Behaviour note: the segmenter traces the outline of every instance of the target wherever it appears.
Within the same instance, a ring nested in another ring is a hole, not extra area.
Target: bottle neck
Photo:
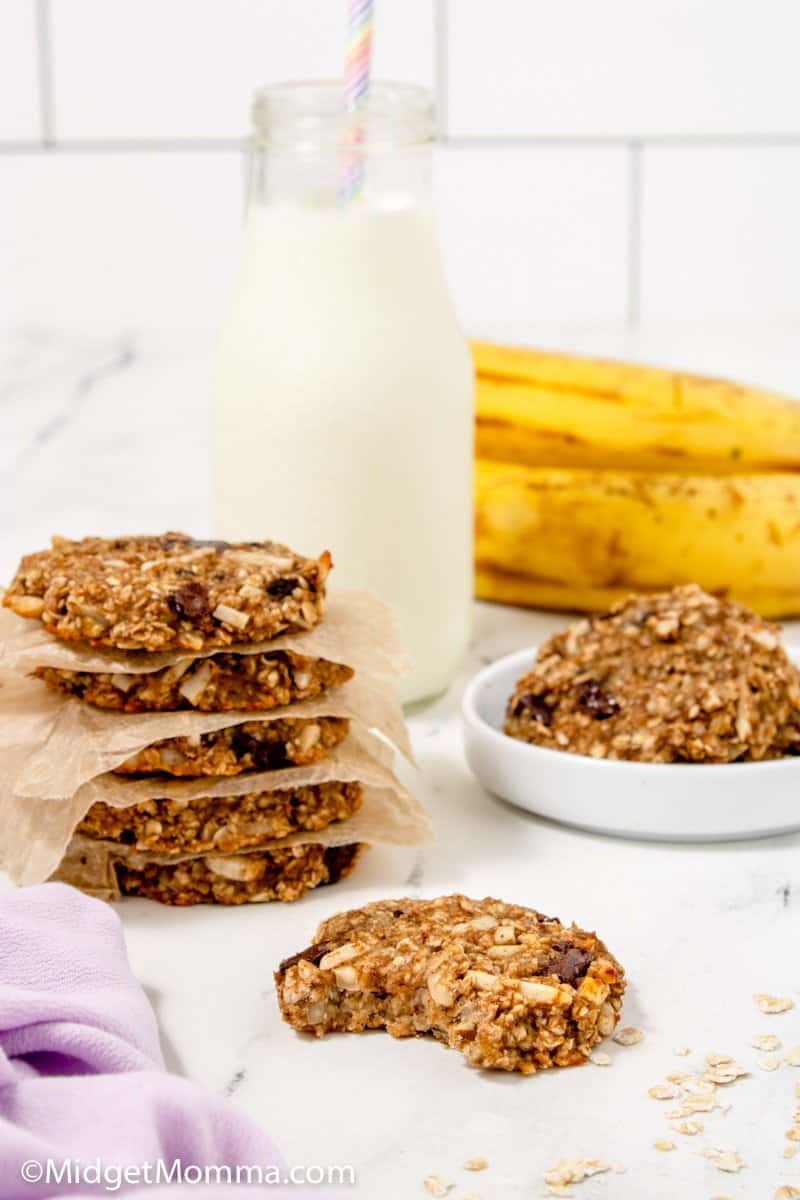
[[[251,205],[285,205],[329,209],[422,207],[430,205],[433,120],[430,96],[424,89],[409,85],[374,83],[366,102],[354,111],[350,109],[341,81],[314,81],[305,83],[273,85],[257,93],[253,108],[254,132],[250,148],[249,201]]]

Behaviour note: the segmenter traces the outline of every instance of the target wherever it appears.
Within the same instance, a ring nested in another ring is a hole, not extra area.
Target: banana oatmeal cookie
[[[323,659],[310,658],[289,651],[251,654],[219,653],[200,659],[184,659],[172,666],[152,673],[132,674],[95,673],[41,667],[34,673],[50,687],[102,708],[134,713],[188,709],[215,712],[237,710],[254,712],[267,710],[317,696],[327,689],[348,681],[355,674],[350,667]]]
[[[146,747],[113,769],[115,774],[131,775],[161,773],[173,776],[235,776],[245,771],[278,769],[293,765],[308,765],[321,759],[348,734],[349,720],[343,718],[319,717],[315,718],[287,718],[270,721],[252,721],[202,734],[162,739]]]
[[[75,832],[86,837],[118,842],[139,852],[170,854],[232,853],[255,847],[298,831],[316,831],[353,815],[361,806],[363,789],[360,783],[332,781],[293,789],[253,792],[230,797],[202,797],[189,800],[153,799],[122,808],[96,802],[87,812]]]
[[[631,596],[612,607],[609,612],[582,621],[541,645],[534,667],[521,678],[508,705],[504,730],[510,736],[546,747],[598,758],[659,762],[727,763],[779,755],[785,728],[800,715],[800,676],[779,641],[778,628],[740,605],[711,596],[692,584],[665,593]]]
[[[325,579],[332,563],[327,551],[317,560],[301,557],[278,543],[232,543],[196,540],[180,532],[156,536],[84,539],[76,542],[54,536],[51,549],[25,556],[2,602],[21,616],[40,620],[49,632],[65,640],[83,640],[97,646],[151,651],[181,649],[194,651],[268,639],[284,631],[300,631],[314,628],[322,618]]]
[[[319,926],[312,945],[282,962],[275,976],[282,1017],[299,1031],[317,1034],[383,1028],[396,1037],[430,1034],[446,1045],[459,1050],[472,1066],[533,1073],[541,1068],[584,1064],[595,1044],[615,1031],[625,986],[623,969],[596,936],[529,909],[493,899],[475,900],[455,895],[432,900],[384,900],[336,915]]]
[[[274,851],[242,856],[214,856],[186,860],[173,864],[150,863],[136,870],[121,862],[114,864],[121,895],[134,895],[151,899],[167,905],[182,906],[211,903],[233,905],[279,900],[286,902],[295,901],[317,886],[336,883],[351,872],[363,847],[358,844],[335,847],[307,844]]]

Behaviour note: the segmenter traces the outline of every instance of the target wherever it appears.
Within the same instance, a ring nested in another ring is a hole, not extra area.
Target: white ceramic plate
[[[463,700],[465,751],[471,769],[488,792],[542,816],[580,828],[623,837],[685,841],[724,840],[762,837],[800,829],[800,757],[743,764],[647,764],[593,759],[536,746],[509,737],[502,732],[506,704],[520,675],[534,663],[535,647],[509,655],[481,671],[469,684]],[[792,650],[789,657],[800,664],[800,650]]]

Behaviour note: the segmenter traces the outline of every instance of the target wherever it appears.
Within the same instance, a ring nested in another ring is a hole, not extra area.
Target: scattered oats
[[[675,1143],[671,1141],[663,1139],[656,1139],[653,1144],[656,1149],[663,1152],[673,1151],[676,1147]]]
[[[648,1095],[654,1099],[659,1100],[674,1099],[678,1094],[678,1088],[673,1084],[666,1084],[662,1083],[653,1086],[648,1089]]]
[[[590,1056],[591,1062],[600,1067],[609,1067],[612,1063],[612,1059],[610,1055],[601,1051],[595,1051]]]
[[[764,1051],[774,1051],[781,1048],[781,1041],[775,1034],[760,1034],[754,1035],[751,1039],[751,1045],[755,1048]]]
[[[796,1153],[796,1147],[789,1143],[784,1149],[783,1154],[783,1158],[790,1159],[794,1157]]]
[[[626,1173],[627,1168],[622,1164],[617,1163],[612,1165],[612,1171],[617,1174],[621,1174]]]
[[[730,1173],[736,1173],[745,1165],[740,1156],[734,1150],[718,1147],[711,1147],[704,1150],[703,1155],[715,1164],[718,1170]]]
[[[423,1185],[428,1194],[438,1198],[445,1197],[451,1190],[454,1185],[448,1182],[438,1175],[430,1175],[423,1180]]]
[[[800,1189],[790,1185],[785,1185],[778,1188],[775,1193],[775,1200],[800,1200]]]
[[[612,1169],[610,1164],[599,1160],[561,1160],[558,1164],[547,1171],[544,1177],[545,1182],[551,1189],[564,1188],[571,1183],[578,1183],[595,1174],[606,1172]],[[553,1194],[566,1194],[561,1191]]]
[[[780,1059],[777,1054],[771,1053],[758,1056],[757,1063],[758,1067],[765,1071],[774,1071],[778,1069],[780,1065]]]
[[[674,1109],[667,1111],[665,1115],[669,1119],[675,1119],[679,1118],[684,1115],[682,1109]]]
[[[689,1047],[679,1047],[674,1049],[673,1053],[677,1056],[683,1057],[688,1056],[691,1052]]]
[[[716,1052],[710,1052],[706,1054],[704,1062],[711,1067],[715,1067],[733,1062],[732,1056],[723,1054]]]
[[[481,1197],[477,1193],[472,1192],[463,1195],[463,1200],[481,1200]]]
[[[730,1061],[705,1071],[702,1078],[708,1082],[713,1082],[714,1084],[725,1085],[734,1082],[736,1079],[750,1075],[749,1071],[736,1062]]]
[[[470,1171],[481,1171],[487,1169],[489,1164],[487,1159],[479,1156],[468,1159],[463,1164],[463,1169]]]
[[[682,1106],[678,1115],[682,1117],[698,1113],[708,1113],[712,1111],[717,1107],[727,1111],[728,1105],[723,1105],[718,1101],[711,1097],[706,1097],[699,1096],[695,1097],[688,1097],[683,1100]]]
[[[794,1007],[794,1002],[789,996],[775,996],[768,994],[755,994],[753,998],[757,1007],[765,1014],[776,1014],[784,1012]]]
[[[691,1074],[684,1072],[677,1072],[667,1075],[667,1081],[678,1084],[682,1084],[693,1078]]]
[[[703,1126],[700,1122],[692,1120],[686,1120],[682,1121],[675,1121],[671,1122],[671,1127],[677,1131],[685,1135],[690,1136],[696,1135],[703,1130]]]
[[[716,1084],[705,1076],[701,1078],[690,1077],[682,1086],[682,1090],[692,1096],[707,1098],[714,1096],[716,1089]]]
[[[557,1197],[572,1197],[574,1194],[567,1185],[547,1185],[547,1195]]]
[[[784,1054],[784,1060],[789,1066],[796,1067],[800,1067],[800,1047],[796,1047],[786,1051]]]
[[[644,1034],[640,1028],[633,1026],[628,1026],[617,1029],[613,1036],[613,1040],[618,1043],[625,1046],[634,1045],[642,1041]]]
[[[787,1131],[785,1135],[788,1140],[794,1142],[800,1142],[800,1128],[794,1126]]]

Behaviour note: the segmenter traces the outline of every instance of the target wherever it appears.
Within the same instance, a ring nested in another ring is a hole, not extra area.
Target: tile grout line
[[[435,0],[434,21],[434,42],[433,87],[438,139],[443,143],[447,142],[448,113],[447,108],[448,80],[447,66],[448,60],[448,21],[447,0]]]
[[[47,150],[55,144],[53,96],[51,17],[49,0],[36,0],[36,28],[38,84],[41,136],[41,146]]]
[[[628,148],[632,144],[657,148],[699,148],[792,147],[800,145],[800,132],[784,133],[765,132],[750,134],[611,134],[542,135],[456,135],[445,138],[448,146],[458,149],[523,149]]]
[[[36,155],[43,154],[60,155],[83,154],[166,153],[206,153],[240,151],[246,148],[246,139],[165,139],[75,140],[50,142],[0,141],[0,155]]]
[[[441,140],[450,148],[461,150],[479,149],[484,150],[608,149],[613,148],[628,150],[634,144],[641,148],[661,148],[691,149],[704,147],[725,149],[757,147],[770,148],[791,148],[800,146],[800,133],[779,135],[733,135],[704,137],[676,135],[640,138],[619,136],[529,137],[524,138],[443,136]],[[61,154],[90,153],[209,152],[246,149],[247,138],[160,138],[82,139],[56,140],[49,129],[47,136],[38,141],[0,141],[0,154],[35,154],[44,152]]]
[[[628,145],[627,277],[626,284],[626,322],[631,328],[639,325],[641,314],[642,282],[642,220],[643,198],[643,150],[642,143],[632,139]]]

